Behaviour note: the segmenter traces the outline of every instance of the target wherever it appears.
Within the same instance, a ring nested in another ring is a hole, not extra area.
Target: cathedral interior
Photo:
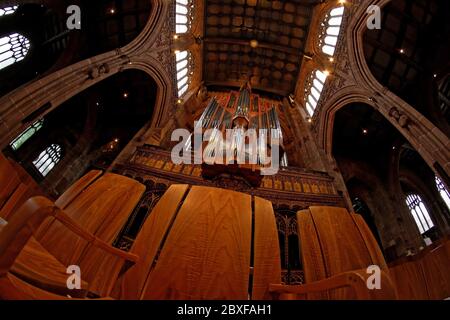
[[[123,300],[354,300],[446,300],[450,295],[450,1],[446,0],[47,0],[0,0],[0,300],[118,299]],[[381,288],[369,286],[372,267],[381,282]]]

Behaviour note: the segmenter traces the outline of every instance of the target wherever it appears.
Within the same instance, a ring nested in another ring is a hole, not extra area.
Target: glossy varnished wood
[[[388,272],[388,268],[382,252],[373,234],[364,220],[363,217],[357,214],[351,214],[352,218],[356,225],[367,249],[371,259],[371,263],[378,266],[385,271]]]
[[[98,170],[92,170],[85,175],[77,181],[64,192],[55,202],[56,205],[62,209],[64,209],[74,200],[98,178],[102,175],[102,171]]]
[[[281,283],[281,266],[279,244],[276,222],[271,202],[257,197],[254,200],[254,249],[254,264],[253,281],[252,300],[268,300],[272,298],[269,289],[269,284]]]
[[[297,217],[297,222],[300,247],[300,254],[306,282],[311,282],[323,279],[327,277],[326,266],[323,259],[321,247],[315,226],[309,210],[303,210],[298,212]]]
[[[68,279],[67,268],[53,256],[32,236],[20,253],[11,269],[11,273],[33,285],[47,291],[56,293],[64,296],[69,295],[81,298],[86,296],[88,288],[88,283],[82,280],[81,283],[81,289],[69,290],[66,285],[67,277]]]
[[[251,228],[251,221],[252,217],[250,196],[230,191],[203,187],[192,187],[177,216],[153,271],[151,272],[142,296],[145,299],[248,299],[248,288],[250,260]]]
[[[449,272],[450,268],[450,240],[444,239],[441,243],[434,245],[432,249],[428,248],[417,255],[412,257],[403,258],[389,265],[390,274],[397,288],[399,298],[406,300],[442,300],[450,297],[450,276]]]
[[[13,169],[8,159],[0,152],[0,187],[1,185],[0,192],[0,208],[2,208],[20,184],[21,182],[19,177]]]
[[[66,207],[64,212],[84,230],[93,234],[107,243],[111,243],[120,231],[145,190],[144,186],[136,181],[125,177],[112,174],[107,174],[91,185]],[[38,240],[44,245],[46,249],[56,257],[63,263],[69,265],[73,264],[82,266],[87,261],[91,259],[102,259],[94,252],[89,252],[88,244],[85,240],[67,232],[67,231],[60,222],[54,221],[44,234],[39,233]],[[90,273],[98,271],[87,266],[83,273],[89,278]]]
[[[123,275],[118,281],[116,290],[113,294],[114,297],[122,299],[139,299],[156,256],[168,229],[171,224],[178,209],[188,189],[188,185],[172,185],[165,193],[146,220],[131,248],[131,252],[139,256],[140,260]]]
[[[376,265],[382,269],[382,285],[385,289],[376,294],[364,292],[355,292],[356,288],[348,284],[343,286],[333,282],[325,282],[328,286],[328,290],[313,290],[301,298],[314,299],[351,299],[356,298],[361,299],[381,297],[388,298],[395,298],[395,290],[389,275],[386,263],[374,238],[361,216],[349,213],[345,208],[325,207],[312,207],[297,213],[300,243],[300,252],[302,259],[305,276],[306,285],[357,270],[362,270],[366,273],[357,272],[365,279],[368,275],[366,271],[369,266]],[[303,289],[297,292],[307,292]]]
[[[53,217],[65,227],[68,233],[72,233],[88,242],[96,250],[102,250],[104,254],[112,255],[122,260],[122,266],[125,261],[132,263],[138,261],[138,257],[112,247],[92,234],[82,229],[51,201],[43,197],[35,197],[30,199],[22,205],[18,213],[14,215],[7,225],[2,228],[0,235],[0,286],[8,287],[19,295],[23,294],[41,292],[45,297],[47,290],[60,294],[67,294],[66,276],[63,275],[65,267],[33,239],[33,234],[47,217]],[[11,280],[13,273],[29,282],[25,287],[21,281]],[[106,266],[101,260],[97,265],[104,268],[101,272],[105,273],[112,266]],[[109,271],[108,285],[116,280]],[[81,292],[72,292],[78,295],[82,296]],[[86,289],[86,283],[82,282],[82,286]]]
[[[10,220],[12,216],[26,200],[33,196],[42,195],[42,193],[33,179],[16,163],[7,159],[4,155],[0,153],[0,217],[6,220]]]
[[[323,258],[326,266],[327,277],[329,277],[343,272],[365,268],[373,264],[363,238],[360,233],[349,212],[345,208],[323,207],[311,207],[310,210],[321,246]]]
[[[36,195],[36,191],[26,185],[22,183],[18,183],[20,184],[15,188],[13,193],[9,195],[7,200],[5,200],[4,204],[0,210],[0,217],[8,221],[16,211],[17,212],[21,205],[27,200],[31,197]]]

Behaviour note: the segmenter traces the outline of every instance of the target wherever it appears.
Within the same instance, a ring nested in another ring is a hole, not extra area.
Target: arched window
[[[450,211],[450,194],[448,190],[446,188],[444,184],[440,179],[440,178],[436,176],[435,181],[436,181],[436,185],[441,196],[444,201],[449,209]]]
[[[42,128],[44,123],[44,119],[40,119],[42,120],[39,120],[34,123],[24,131],[16,138],[10,143],[10,145],[13,150],[17,150],[27,141]]]
[[[284,153],[282,158],[281,161],[281,166],[284,167],[288,167],[289,165],[288,160],[287,153]]]
[[[305,102],[306,108],[308,112],[311,117],[313,116],[319,101],[323,89],[327,78],[329,73],[326,71],[315,70],[311,75],[305,89]]]
[[[0,70],[9,66],[24,59],[28,52],[30,48],[30,44],[29,40],[25,37],[17,33],[13,33],[13,34],[0,38]]]
[[[176,77],[177,81],[178,97],[182,97],[188,89],[190,80],[189,77],[191,74],[191,54],[187,51],[176,51],[176,69],[177,73]]]
[[[40,154],[33,162],[34,165],[39,172],[45,177],[55,166],[61,159],[62,155],[62,150],[61,146],[56,144],[52,144],[47,148],[43,151]]]
[[[18,6],[10,6],[8,7],[0,8],[0,17],[12,14],[18,9]]]
[[[418,227],[421,234],[423,234],[429,230],[434,226],[428,211],[423,202],[420,196],[416,194],[411,194],[407,196],[406,202],[411,213]]]
[[[176,19],[175,17],[176,27],[176,31],[175,29],[176,34],[180,34],[188,32],[190,28],[191,22],[192,20],[193,4],[191,0],[176,0],[175,9]]]
[[[344,13],[344,7],[342,6],[333,9],[325,18],[325,20],[322,24],[322,32],[319,37],[319,42],[321,46],[324,53],[330,56],[333,56],[335,51],[339,36]]]

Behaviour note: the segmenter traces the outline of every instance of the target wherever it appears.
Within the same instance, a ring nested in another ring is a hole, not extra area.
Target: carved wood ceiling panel
[[[204,81],[208,85],[239,86],[247,75],[252,75],[251,81],[253,88],[285,96],[293,92],[301,65],[301,59],[309,29],[313,5],[321,2],[317,0],[301,0],[279,1],[257,0],[207,0],[205,12]]]

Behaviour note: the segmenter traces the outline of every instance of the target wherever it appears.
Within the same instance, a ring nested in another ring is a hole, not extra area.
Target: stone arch
[[[352,72],[346,77],[353,77],[353,81],[333,95],[329,101],[322,106],[315,129],[319,142],[329,155],[331,154],[332,138],[329,128],[332,128],[334,116],[336,112],[350,102],[363,102],[377,109],[390,123],[394,125],[420,154],[430,167],[440,175],[447,174],[446,181],[450,172],[450,154],[448,149],[449,141],[447,136],[411,106],[380,84],[371,73],[366,61],[363,48],[363,35],[367,27],[367,15],[366,11],[368,6],[361,5],[355,8],[346,28],[345,42],[340,50],[340,59],[346,59],[348,63],[347,69]],[[370,4],[383,7],[391,0],[377,0]],[[439,173],[436,167],[442,168]]]
[[[163,110],[169,107],[173,101],[173,84],[169,74],[162,62],[151,56],[148,52],[157,40],[159,36],[159,31],[165,25],[170,4],[162,0],[156,0],[154,4],[149,21],[140,35],[128,45],[123,48],[108,52],[79,62],[15,90],[0,99],[0,147],[4,147],[32,122],[48,113],[78,93],[103,80],[123,70],[133,68],[142,70],[149,74],[158,84],[157,104],[155,110],[155,116],[151,126],[158,127],[167,115]]]

